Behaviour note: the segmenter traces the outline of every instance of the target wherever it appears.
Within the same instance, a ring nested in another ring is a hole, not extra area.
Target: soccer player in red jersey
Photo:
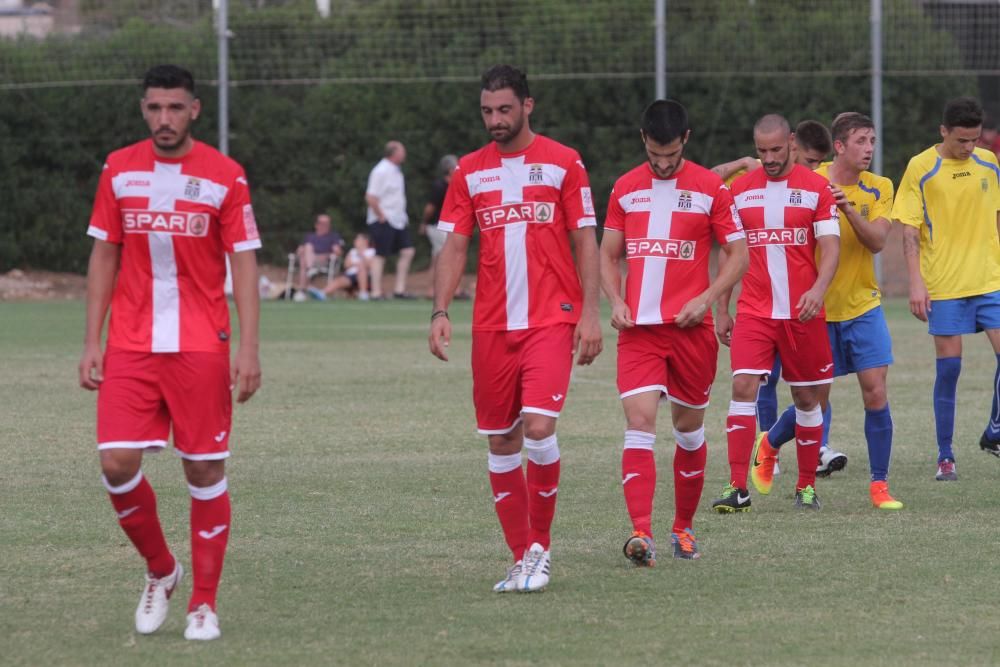
[[[497,65],[483,74],[479,111],[493,142],[459,160],[442,209],[438,227],[449,234],[438,260],[429,341],[430,352],[447,362],[451,330],[447,309],[465,267],[470,237],[477,226],[480,233],[479,268],[473,316],[472,347],[473,396],[479,432],[489,438],[488,468],[496,512],[515,562],[493,589],[497,592],[541,590],[550,580],[550,526],[554,515],[561,462],[555,429],[567,392],[574,353],[578,364],[590,364],[601,351],[598,248],[594,229],[596,221],[587,174],[578,152],[532,131],[529,122],[534,103],[524,74],[511,66]],[[527,449],[527,475],[522,471],[521,448]]]
[[[100,179],[88,232],[95,240],[89,262],[85,345],[79,365],[79,382],[84,389],[97,390],[97,439],[103,478],[121,526],[147,564],[146,582],[135,616],[136,631],[146,635],[158,629],[166,618],[169,600],[184,571],[167,544],[158,518],[155,493],[141,471],[143,452],[164,449],[171,429],[191,495],[190,524],[193,581],[185,638],[206,641],[220,636],[215,600],[229,534],[231,513],[224,462],[229,455],[233,387],[237,388],[239,403],[248,400],[260,386],[258,343],[259,308],[255,251],[260,245],[245,174],[241,165],[191,137],[191,127],[201,111],[190,72],[172,65],[159,65],[145,73],[141,110],[152,137],[109,154]],[[239,347],[231,370],[229,358],[230,320],[224,291],[227,252],[232,266],[234,296],[240,323]],[[110,306],[111,312],[106,351],[101,350],[102,329]]]
[[[820,504],[814,489],[823,422],[820,401],[825,398],[833,377],[833,363],[823,309],[824,295],[836,271],[839,257],[839,218],[836,204],[826,179],[791,159],[791,130],[786,119],[774,114],[762,117],[754,127],[754,142],[763,167],[738,178],[731,188],[749,246],[750,266],[743,280],[735,324],[728,311],[731,289],[718,300],[717,330],[723,343],[731,345],[733,387],[727,427],[731,479],[712,507],[721,513],[749,511],[751,503],[746,479],[756,432],[755,403],[761,381],[770,373],[777,353],[782,358],[782,378],[789,384],[796,409],[796,435],[799,476],[796,487],[796,506],[819,510]]]
[[[634,532],[623,547],[626,557],[639,566],[652,566],[656,559],[651,523],[656,477],[654,451],[657,409],[662,395],[669,399],[676,447],[674,457],[675,513],[671,533],[673,557],[688,559],[700,557],[691,524],[703,489],[707,451],[703,418],[716,372],[718,346],[709,307],[725,291],[731,289],[748,267],[746,240],[730,193],[719,176],[682,156],[690,133],[686,109],[674,100],[658,100],[645,109],[640,132],[648,160],[617,179],[610,198],[601,247],[601,284],[612,306],[612,326],[618,330],[618,387],[627,422],[622,459],[622,485]],[[714,280],[710,280],[709,259],[713,238],[729,258]],[[620,259],[626,257],[627,277],[623,299]]]

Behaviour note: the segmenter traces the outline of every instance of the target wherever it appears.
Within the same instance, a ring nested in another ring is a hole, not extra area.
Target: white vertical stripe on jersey
[[[504,227],[505,241],[506,289],[506,302],[507,330],[516,330],[527,329],[529,324],[529,299],[527,254],[526,249],[527,222],[510,223]]]
[[[152,352],[179,352],[180,346],[180,300],[176,261],[172,235],[160,232],[148,233],[153,288],[152,331]],[[177,199],[183,196],[184,188],[180,164],[155,162],[148,194],[150,210],[173,211]]]
[[[642,285],[638,303],[638,311],[635,315],[637,324],[658,324],[663,322],[661,307],[663,295],[665,273],[668,260],[664,257],[644,257],[643,262]],[[677,205],[676,179],[668,180],[653,180],[650,210],[647,231],[647,238],[662,239],[669,239],[672,225],[672,214]]]
[[[176,261],[174,253],[172,235],[160,232],[148,233],[148,236],[153,283],[152,352],[179,352],[180,323],[179,312],[180,303]]]
[[[769,244],[765,246],[768,272],[770,277],[772,300],[772,319],[790,319],[790,298],[786,246]],[[788,197],[785,181],[768,181],[765,188],[764,213],[765,228],[785,228],[785,207]]]

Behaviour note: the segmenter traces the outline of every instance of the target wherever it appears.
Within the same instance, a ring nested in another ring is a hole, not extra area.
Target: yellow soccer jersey
[[[826,321],[839,322],[855,318],[880,305],[880,291],[875,276],[873,255],[858,239],[844,212],[839,212],[840,232],[840,258],[836,273],[825,296]],[[894,189],[891,180],[863,170],[856,185],[839,185],[855,209],[868,221],[880,218],[890,219]],[[828,178],[829,162],[817,168],[816,173]]]
[[[735,180],[748,172],[747,168],[742,168],[732,174],[724,181],[726,186],[730,187]],[[759,165],[761,160],[757,159]]]
[[[996,224],[1000,201],[1000,169],[996,155],[978,147],[968,160],[943,159],[933,146],[911,159],[901,182],[892,212],[892,217],[907,225],[920,229],[920,261],[922,275],[932,300],[952,299],[985,294],[1000,289],[1000,242]]]

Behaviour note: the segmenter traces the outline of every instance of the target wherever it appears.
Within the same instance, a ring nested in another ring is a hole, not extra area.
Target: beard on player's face
[[[501,144],[507,144],[520,134],[524,126],[524,115],[519,113],[516,117],[512,114],[511,120],[507,123],[498,123],[489,127],[488,131],[495,141]]]
[[[153,132],[153,140],[156,146],[164,150],[173,150],[183,146],[189,135],[189,131],[186,127],[182,132],[169,127],[162,127]]]

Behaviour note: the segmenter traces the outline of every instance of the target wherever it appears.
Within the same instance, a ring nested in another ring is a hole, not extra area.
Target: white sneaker
[[[819,459],[816,472],[818,477],[826,477],[835,472],[844,469],[847,464],[847,456],[827,446],[821,448],[819,454]]]
[[[493,586],[493,591],[497,593],[513,592],[517,590],[522,571],[522,565],[523,561],[518,561],[507,570],[505,578]]]
[[[517,588],[520,592],[530,592],[539,591],[545,588],[549,582],[550,576],[550,551],[546,551],[539,543],[534,543],[524,554],[523,566],[521,576]]]
[[[183,569],[179,561],[176,561],[175,569],[170,575],[160,578],[154,578],[147,573],[145,577],[146,583],[135,614],[135,623],[136,631],[141,634],[149,634],[155,632],[165,621],[169,608],[169,599],[183,576]]]
[[[213,640],[221,637],[221,632],[217,614],[210,608],[208,604],[202,604],[194,611],[187,614],[187,626],[184,633],[185,640]]]

